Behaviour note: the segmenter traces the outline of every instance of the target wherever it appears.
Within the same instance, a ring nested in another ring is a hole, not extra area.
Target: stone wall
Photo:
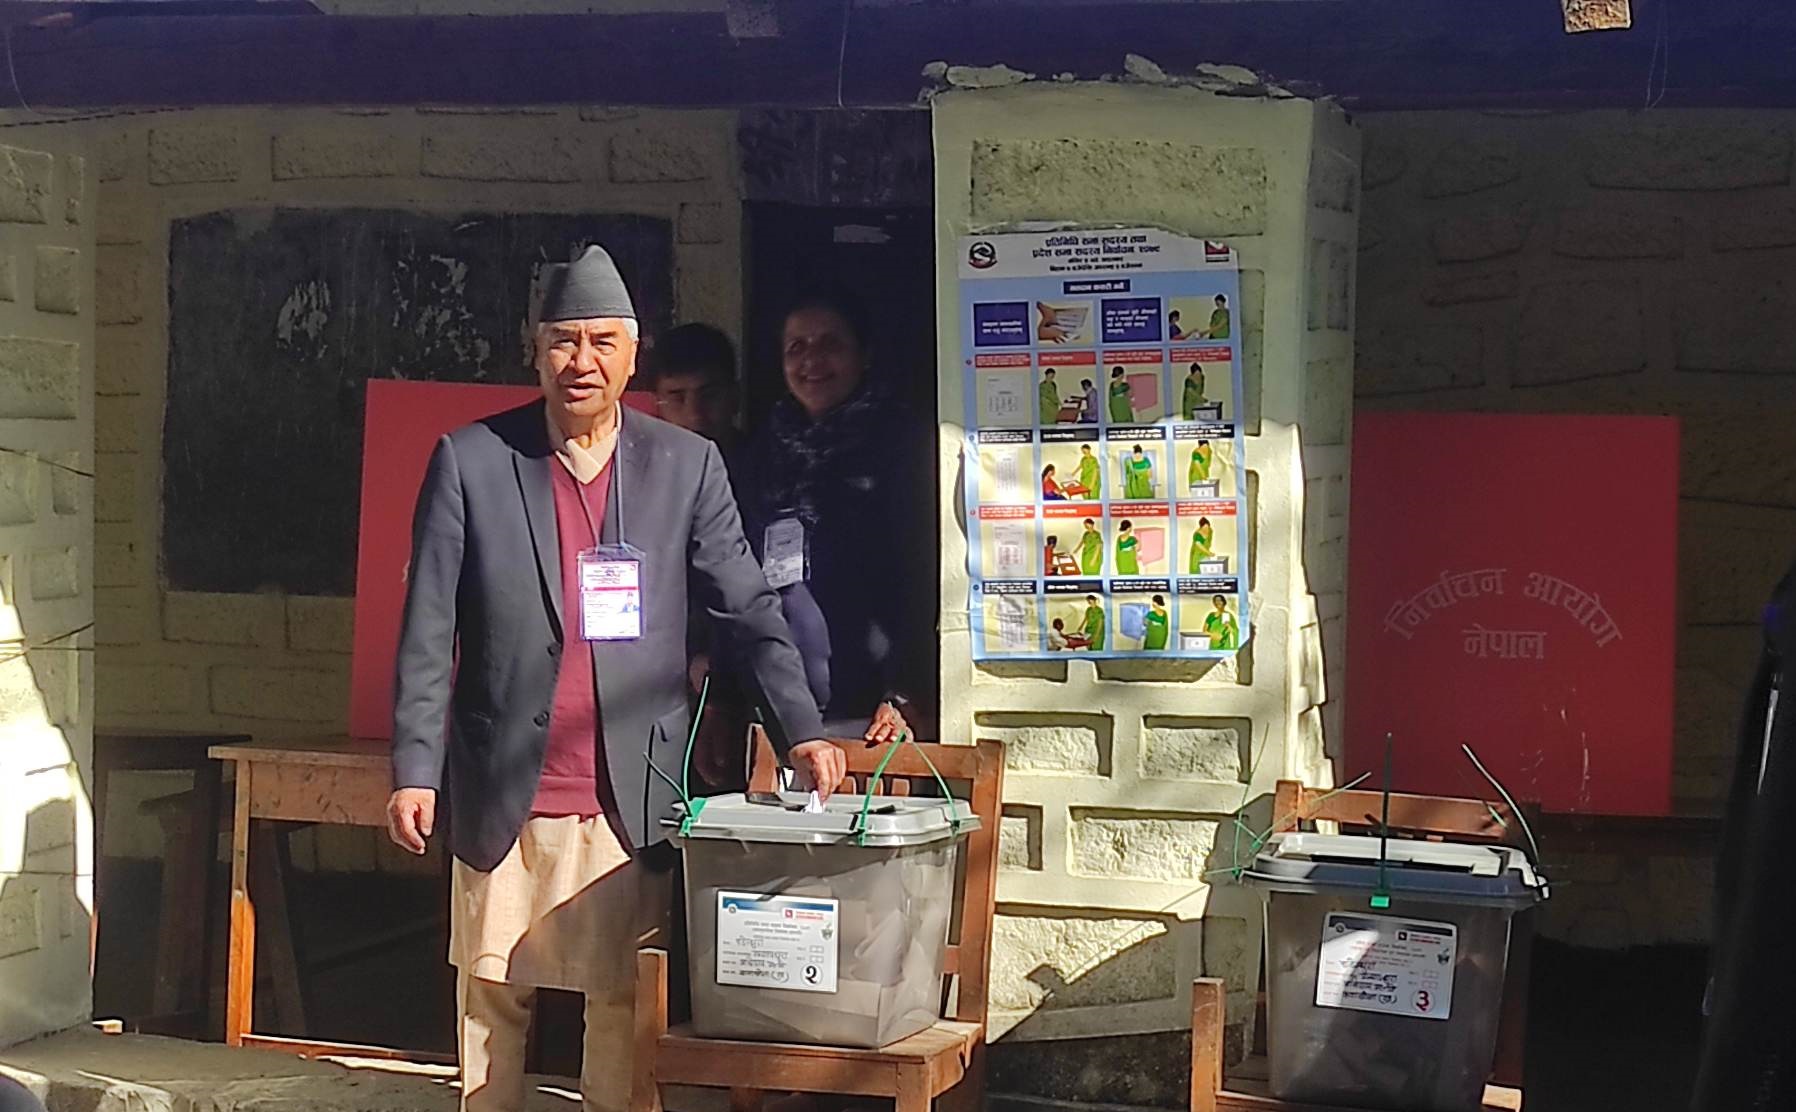
[[[88,947],[92,886],[92,822],[84,784],[91,783],[93,704],[93,425],[94,325],[92,161],[79,137],[16,117],[0,118],[0,1046],[76,1024],[89,1015]]]
[[[442,212],[638,213],[666,218],[675,226],[675,309],[679,318],[710,320],[735,335],[741,321],[740,222],[732,113],[548,107],[507,110],[200,110],[131,114],[79,126],[96,148],[98,247],[97,549],[94,575],[98,629],[98,714],[101,725],[232,730],[267,738],[344,731],[353,604],[351,598],[170,592],[161,577],[161,432],[168,373],[168,231],[171,220],[241,206],[380,207]],[[436,862],[411,858],[366,829],[321,828],[294,841],[299,867],[434,869]],[[109,809],[108,852],[153,854],[158,834],[135,813],[139,798],[176,789],[151,775],[120,778]]]
[[[1796,188],[1792,188],[1792,113],[1770,111],[1371,114],[1360,121],[1366,134],[1356,395],[1361,408],[1672,414],[1682,419],[1682,495],[1677,524],[1681,632],[1678,645],[1675,790],[1681,810],[1718,812],[1724,792],[1739,703],[1756,652],[1759,609],[1796,547]],[[1595,945],[1701,940],[1707,937],[1709,880],[1706,860],[1592,857],[1560,860],[1547,933]],[[1673,522],[1642,523],[1643,534],[1667,535]]]
[[[1188,1098],[1177,1031],[1189,1025],[1189,983],[1202,973],[1229,979],[1230,1035],[1237,1048],[1248,1035],[1259,956],[1259,902],[1236,887],[1208,883],[1236,846],[1230,816],[1250,800],[1249,822],[1269,822],[1268,796],[1280,776],[1326,780],[1325,737],[1336,720],[1328,691],[1339,678],[1342,616],[1358,137],[1339,112],[1307,102],[1224,98],[1186,88],[1032,83],[1005,89],[945,94],[935,99],[944,733],[997,737],[1006,742],[1008,765],[992,993],[995,1088],[1051,1098],[1180,1105]],[[955,266],[960,235],[1038,219],[1102,225],[1156,224],[1190,236],[1228,240],[1240,254],[1254,640],[1231,662],[972,663],[967,609],[966,534],[959,520],[963,398]]]

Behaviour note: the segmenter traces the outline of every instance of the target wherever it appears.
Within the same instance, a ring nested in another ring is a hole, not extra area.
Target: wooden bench
[[[699,1038],[686,1026],[669,1027],[668,955],[650,949],[639,953],[636,1007],[636,1073],[631,1112],[661,1112],[663,1088],[674,1085],[728,1089],[734,1112],[750,1112],[768,1095],[796,1092],[881,1097],[896,1101],[895,1112],[928,1112],[935,1098],[958,1109],[980,1109],[984,1101],[987,1002],[1003,771],[1002,746],[982,740],[974,745],[904,745],[892,758],[878,784],[868,782],[887,749],[845,742],[852,790],[897,795],[928,792],[936,785],[924,753],[958,797],[966,799],[981,825],[963,843],[964,881],[957,904],[959,928],[947,947],[943,986],[946,1018],[924,1032],[877,1050]],[[764,736],[757,741],[750,790],[774,791],[776,766]]]

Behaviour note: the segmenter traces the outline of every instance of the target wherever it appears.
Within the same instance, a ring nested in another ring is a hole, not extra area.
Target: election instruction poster
[[[962,239],[959,280],[966,405],[966,507],[974,659],[1050,659],[1068,656],[1220,658],[1234,654],[1248,637],[1247,538],[1237,260],[1229,246],[1149,228],[972,236]]]

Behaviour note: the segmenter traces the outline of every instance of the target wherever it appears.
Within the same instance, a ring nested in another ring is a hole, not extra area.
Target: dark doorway
[[[805,290],[835,284],[865,303],[872,321],[873,373],[884,378],[927,430],[936,424],[936,335],[933,210],[927,207],[867,208],[752,202],[745,206],[746,248],[744,354],[745,417],[751,434],[785,390],[781,358],[782,316],[793,299]],[[933,474],[918,479],[930,487],[920,511],[929,514],[927,520],[897,524],[901,543],[934,552],[940,515]],[[929,657],[914,664],[918,684],[928,676],[927,689],[906,692],[925,708],[936,709],[940,640],[932,636],[916,649]],[[938,613],[939,579],[930,560],[917,568],[912,603]]]
[[[934,214],[928,208],[876,209],[807,206],[764,202],[745,205],[747,248],[745,347],[746,414],[751,430],[784,392],[780,358],[780,329],[784,310],[801,291],[823,285],[844,287],[867,306],[874,322],[875,371],[897,387],[898,393],[918,414],[931,415],[935,410]]]

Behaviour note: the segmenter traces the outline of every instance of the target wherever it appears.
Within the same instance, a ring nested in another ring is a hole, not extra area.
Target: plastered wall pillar
[[[1150,1047],[1189,1026],[1189,982],[1201,974],[1228,978],[1231,1042],[1246,1040],[1259,959],[1259,900],[1218,875],[1249,847],[1232,820],[1243,807],[1255,832],[1270,821],[1270,793],[1281,776],[1328,782],[1327,750],[1337,730],[1345,572],[1347,451],[1351,418],[1353,285],[1359,181],[1357,133],[1335,107],[1303,100],[1224,97],[1189,88],[1117,84],[1029,83],[1003,89],[946,92],[934,101],[936,165],[944,734],[1003,739],[1009,762],[992,993],[997,1088],[1063,1098],[1151,1103],[1178,1091],[1177,1071],[1140,1069],[1119,1039]],[[972,663],[967,611],[966,533],[960,510],[964,408],[955,271],[960,237],[1039,221],[1101,226],[1148,225],[1233,244],[1241,261],[1253,640],[1234,661]]]
[[[86,788],[91,779],[93,680],[92,656],[94,235],[88,158],[80,137],[64,129],[16,119],[0,119],[0,1047],[80,1023],[90,1015],[89,928],[92,903],[92,826]]]

